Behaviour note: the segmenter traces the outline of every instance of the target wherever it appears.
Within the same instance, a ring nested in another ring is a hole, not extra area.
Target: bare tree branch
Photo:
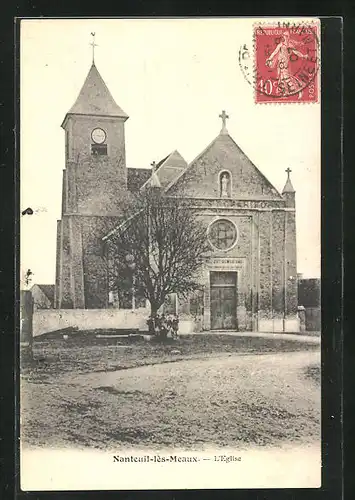
[[[108,234],[105,238],[109,254],[109,281],[112,286],[120,287],[120,276],[123,270],[129,268],[134,270],[135,279],[134,284],[135,290],[150,301],[152,316],[156,313],[169,294],[176,293],[184,296],[200,287],[199,280],[199,274],[203,260],[210,250],[206,238],[206,226],[182,197],[174,197],[164,196],[160,188],[150,188],[142,191],[123,211],[122,224]]]

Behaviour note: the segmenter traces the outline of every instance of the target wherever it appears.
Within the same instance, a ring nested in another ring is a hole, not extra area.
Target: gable
[[[162,188],[165,190],[169,188],[187,168],[187,163],[185,160],[177,150],[176,150],[161,160],[156,166],[155,172],[156,178]],[[149,179],[148,178],[142,187],[148,184]],[[152,178],[152,169],[150,172]]]
[[[228,134],[220,134],[196,159],[191,162],[185,170],[169,188],[169,194],[177,194],[182,193],[186,196],[200,198],[220,198],[220,174],[225,170],[231,175],[231,198],[236,199],[282,199],[281,195],[244,153]]]
[[[50,285],[34,284],[31,288],[31,292],[34,302],[36,306],[47,307],[54,307],[54,285]]]
[[[54,285],[38,285],[39,287],[50,302],[52,304],[54,304]]]
[[[164,188],[166,188],[172,184],[182,173],[187,167],[187,163],[178,151],[175,151],[169,155],[161,162],[156,166],[158,167],[156,172],[161,185]]]

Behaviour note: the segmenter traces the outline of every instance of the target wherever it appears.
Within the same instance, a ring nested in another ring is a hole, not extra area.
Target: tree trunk
[[[156,318],[159,308],[159,307],[156,303],[152,303],[151,301],[151,317]]]
[[[157,331],[156,325],[157,313],[157,312],[159,308],[155,303],[151,302],[150,301],[151,307],[151,312],[150,317],[148,321],[148,329],[150,334],[155,335],[156,335]]]

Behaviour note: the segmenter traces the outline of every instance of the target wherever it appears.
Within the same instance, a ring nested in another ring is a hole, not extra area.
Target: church
[[[65,167],[63,171],[61,219],[57,223],[57,235],[55,305],[56,309],[104,309],[110,307],[137,309],[147,317],[149,313],[149,305],[133,298],[112,304],[105,265],[101,252],[103,238],[118,225],[120,218],[120,202],[127,193],[138,193],[146,183],[153,182],[160,187],[165,196],[184,196],[199,213],[208,227],[206,237],[212,251],[202,270],[201,292],[183,300],[174,296],[174,307],[179,316],[189,320],[193,331],[224,330],[274,332],[299,332],[297,286],[295,191],[290,180],[290,168],[281,194],[243,152],[227,130],[228,116],[224,110],[220,115],[222,126],[218,134],[189,165],[176,149],[152,168],[127,168],[125,150],[125,122],[129,117],[115,101],[93,61],[76,101],[66,114],[61,125],[65,132]]]

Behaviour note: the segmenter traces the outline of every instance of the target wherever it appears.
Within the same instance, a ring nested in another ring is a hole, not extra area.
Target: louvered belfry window
[[[91,147],[91,154],[94,156],[106,156],[107,154],[107,144],[92,144]]]

